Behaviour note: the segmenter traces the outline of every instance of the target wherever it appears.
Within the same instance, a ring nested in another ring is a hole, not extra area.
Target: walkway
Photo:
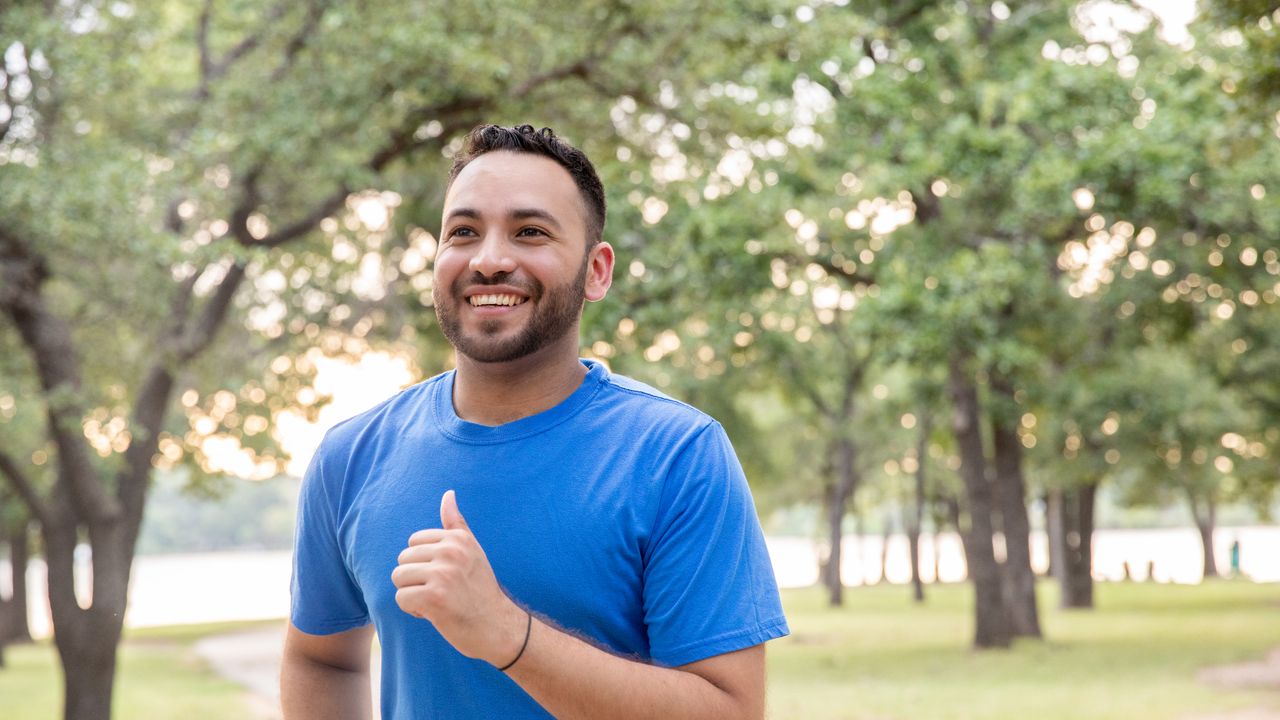
[[[284,633],[283,628],[267,627],[210,636],[199,640],[194,646],[195,653],[210,664],[211,668],[220,675],[246,688],[250,696],[250,702],[258,720],[281,720],[279,684],[279,673]],[[379,656],[375,653],[371,669],[374,713],[377,718],[378,694],[380,675]]]
[[[1233,690],[1259,690],[1280,693],[1280,649],[1276,649],[1262,660],[1207,668],[1198,673],[1197,678],[1200,682],[1219,688]],[[1193,720],[1280,720],[1280,706],[1273,704],[1269,707],[1260,707],[1221,713],[1198,717]]]

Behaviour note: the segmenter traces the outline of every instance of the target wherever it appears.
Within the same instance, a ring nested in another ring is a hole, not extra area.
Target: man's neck
[[[554,407],[571,395],[580,385],[588,371],[578,358],[577,333],[569,333],[569,343],[556,343],[521,359],[505,363],[482,363],[459,354],[452,398],[455,411],[462,420],[487,426],[496,426],[534,415]]]

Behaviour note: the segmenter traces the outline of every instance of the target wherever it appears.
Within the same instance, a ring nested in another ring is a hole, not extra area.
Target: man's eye
[[[520,229],[517,233],[517,237],[534,237],[545,236],[547,233],[540,228],[534,227],[527,227]]]

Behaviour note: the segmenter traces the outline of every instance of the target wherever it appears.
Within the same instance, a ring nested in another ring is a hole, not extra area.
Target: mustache
[[[535,280],[531,281],[516,279],[513,273],[504,271],[488,276],[478,272],[474,272],[469,275],[460,275],[453,283],[451,288],[454,294],[460,294],[467,287],[504,285],[521,290],[533,298],[541,295],[543,289],[541,284]]]

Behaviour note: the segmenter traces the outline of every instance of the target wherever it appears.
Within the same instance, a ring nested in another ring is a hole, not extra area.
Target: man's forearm
[[[284,720],[369,720],[372,716],[372,703],[369,670],[360,671],[344,669],[302,658],[286,658],[282,664],[281,699]]]
[[[686,669],[660,667],[618,657],[542,622],[534,620],[525,652],[506,673],[548,711],[561,720],[608,717],[622,720],[646,718],[714,719],[763,718],[763,703],[752,698],[736,697],[707,678]]]

